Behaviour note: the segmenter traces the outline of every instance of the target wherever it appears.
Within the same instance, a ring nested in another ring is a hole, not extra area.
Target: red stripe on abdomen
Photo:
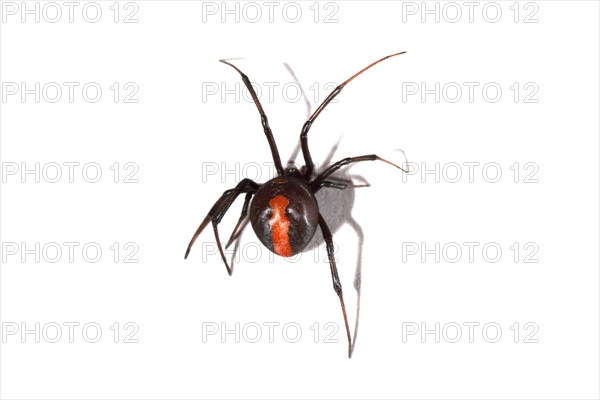
[[[290,223],[285,212],[285,210],[289,203],[289,201],[284,195],[278,195],[269,201],[269,204],[272,210],[272,215],[269,221],[270,225],[273,244],[275,253],[281,256],[288,257],[292,255],[292,251],[288,235]]]

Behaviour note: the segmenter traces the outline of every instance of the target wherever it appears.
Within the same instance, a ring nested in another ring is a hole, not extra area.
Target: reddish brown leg
[[[247,179],[243,179],[235,188],[225,191],[213,206],[194,234],[187,248],[184,259],[187,258],[193,245],[197,238],[207,225],[212,221],[215,237],[220,253],[229,275],[231,275],[232,271],[226,260],[219,238],[217,226],[221,221],[223,217],[231,205],[240,194],[246,192],[254,193],[260,186],[251,180]]]
[[[335,261],[332,235],[326,223],[321,215],[319,217],[319,223],[326,245],[329,262],[330,266],[334,289],[339,298],[344,319],[348,342],[348,357],[351,358],[352,354],[352,342],[343,295],[342,288],[337,269]]]

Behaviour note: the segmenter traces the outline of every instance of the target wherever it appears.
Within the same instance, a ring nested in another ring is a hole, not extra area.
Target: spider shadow
[[[357,295],[355,325],[352,340],[351,352],[353,352],[357,337],[359,321],[362,279],[362,256],[364,241],[364,234],[360,225],[351,214],[355,199],[355,189],[371,186],[361,175],[350,174],[347,168],[336,172],[335,177],[329,179],[340,183],[344,183],[348,185],[345,189],[323,188],[316,193],[319,209],[334,238],[336,253],[340,246],[335,241],[335,233],[343,226],[347,224],[353,229],[357,237],[358,241],[353,285]],[[326,254],[325,243],[321,230],[318,228],[305,250],[317,250],[320,259],[328,263],[327,256],[323,259],[319,254]],[[315,177],[330,165],[339,145],[341,137],[331,149],[327,156],[315,173]],[[298,143],[289,160],[295,160],[300,148]]]

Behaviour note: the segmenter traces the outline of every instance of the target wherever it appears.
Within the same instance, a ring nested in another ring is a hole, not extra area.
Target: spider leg
[[[348,188],[348,184],[344,182],[341,182],[329,180],[326,180],[321,182],[319,187],[333,188],[341,190]]]
[[[218,231],[218,223],[213,220],[212,223],[216,242],[223,262],[225,265],[229,276],[231,276],[233,271],[231,267],[230,267],[228,263],[221,244]]]
[[[370,68],[387,59],[405,53],[405,51],[386,56],[372,63],[358,72],[336,87],[325,99],[322,103],[305,123],[301,131],[300,139],[302,152],[305,160],[306,170],[306,174],[305,176],[310,178],[314,169],[314,165],[308,146],[307,135],[313,123],[326,106],[341,92],[345,85]]]
[[[408,171],[397,165],[391,162],[376,155],[372,154],[373,155],[367,155],[355,157],[351,157],[343,159],[333,164],[316,177],[309,185],[316,193],[319,189],[324,186],[328,185],[323,182],[329,182],[325,179],[338,170],[342,167],[349,164],[357,162],[366,161],[373,161],[377,160],[385,162],[407,173]]]
[[[231,235],[225,247],[227,249],[235,239],[241,231],[241,229],[238,233],[238,229],[244,220],[246,216],[248,209],[249,203],[254,193],[249,191],[246,195],[243,207],[241,213],[241,214],[235,227],[233,230]]]
[[[219,250],[224,261],[229,275],[231,275],[231,270],[225,259],[221,244],[218,237],[217,225],[218,225],[229,208],[235,200],[241,193],[248,192],[254,193],[259,187],[258,184],[249,179],[243,179],[235,188],[227,190],[222,195],[215,203],[194,234],[188,245],[184,258],[187,258],[193,245],[197,238],[207,225],[212,222]]]
[[[223,59],[219,61],[232,67],[240,74],[243,82],[250,93],[259,112],[265,135],[266,135],[271,151],[274,162],[278,175],[283,175],[283,169],[279,153],[266,115],[255,91],[247,75],[246,75],[237,67],[226,60]]]
[[[319,215],[319,223],[326,245],[329,262],[330,266],[334,289],[339,298],[344,319],[348,342],[348,357],[351,358],[352,354],[352,342],[343,295],[342,288],[337,269],[335,261],[332,235],[322,215]]]
[[[355,184],[351,182],[342,181],[338,180],[333,180],[330,179],[326,180],[320,181],[319,188],[333,188],[341,190],[348,188],[348,187],[353,188],[366,187],[371,186],[367,183],[368,184]]]

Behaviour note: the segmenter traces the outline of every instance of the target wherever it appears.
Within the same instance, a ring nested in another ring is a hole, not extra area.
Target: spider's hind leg
[[[337,269],[335,261],[334,250],[332,235],[328,226],[321,215],[319,217],[319,223],[326,245],[333,283],[333,287],[339,298],[340,302],[346,330],[348,342],[348,357],[351,358],[353,348],[345,305],[343,295],[342,288]]]

